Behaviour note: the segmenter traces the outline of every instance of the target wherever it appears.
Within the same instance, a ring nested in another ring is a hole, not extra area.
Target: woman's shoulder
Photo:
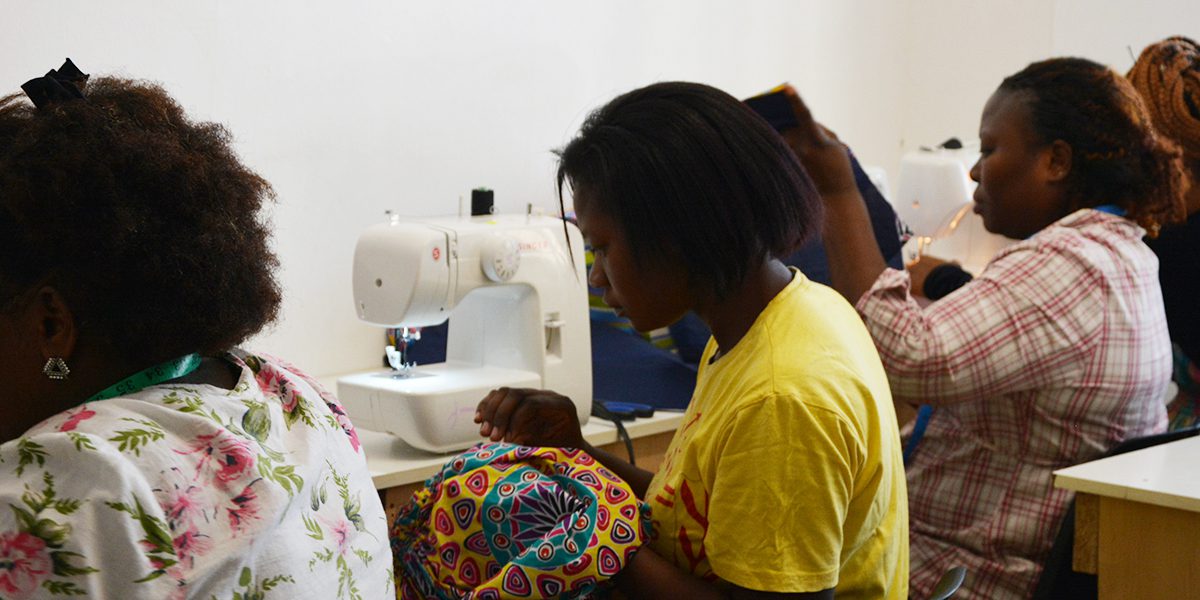
[[[292,427],[307,427],[313,429],[325,429],[338,431],[355,452],[361,454],[361,446],[356,431],[340,401],[317,380],[285,360],[266,354],[235,350],[230,353],[230,359],[243,368],[243,378],[238,387],[255,396],[260,395],[268,402],[279,405],[282,410],[282,419],[289,431]]]
[[[254,579],[275,577],[291,591],[323,596],[339,575],[339,556],[349,563],[345,570],[361,580],[368,572],[366,562],[386,555],[386,523],[361,454],[350,443],[340,424],[312,387],[293,380],[295,403],[308,402],[311,427],[298,411],[290,422],[283,404],[247,375],[233,391],[205,386],[161,386],[129,396],[85,404],[48,419],[19,438],[0,446],[0,507],[9,518],[0,519],[0,529],[30,535],[29,543],[76,553],[78,566],[104,572],[86,579],[92,585],[102,582],[108,592],[151,589],[128,583],[135,580],[160,581],[183,585],[198,575],[234,590],[242,577],[223,558],[254,539],[272,539],[272,549],[254,569]],[[261,572],[259,567],[282,565],[294,570]],[[90,560],[93,554],[120,558]],[[62,586],[80,580],[63,576]],[[44,532],[47,526],[63,535]]]
[[[1156,270],[1157,263],[1153,253],[1143,240],[1144,230],[1126,219],[1094,209],[1082,209],[1069,215],[1027,239],[1019,241],[1000,251],[976,279],[1050,290],[1088,280],[1098,284],[1108,277],[1124,277],[1131,272],[1149,273]]]

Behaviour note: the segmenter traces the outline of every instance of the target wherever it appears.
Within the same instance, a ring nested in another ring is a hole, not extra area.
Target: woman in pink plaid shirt
[[[963,598],[1029,598],[1071,497],[1052,486],[1052,470],[1097,458],[1119,441],[1165,430],[1164,398],[1171,374],[1171,350],[1157,275],[1158,261],[1142,239],[1184,215],[1179,150],[1154,132],[1142,101],[1123,76],[1085,59],[1061,58],[1038,62],[1005,79],[984,107],[980,127],[981,157],[973,169],[975,210],[988,230],[1019,241],[996,255],[979,276],[948,296],[923,308],[912,298],[908,273],[885,268],[839,141],[813,119],[798,97],[793,101],[802,125],[785,134],[820,190],[828,208],[825,240],[835,287],[855,304],[877,344],[897,403],[926,406],[924,437],[907,440],[911,554],[911,595],[924,598],[946,568],[960,564],[969,568]]]

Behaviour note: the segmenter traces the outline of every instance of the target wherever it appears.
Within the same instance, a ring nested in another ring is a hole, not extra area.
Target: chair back
[[[929,600],[945,600],[954,596],[965,580],[966,568],[962,566],[950,568],[939,580],[932,591]]]

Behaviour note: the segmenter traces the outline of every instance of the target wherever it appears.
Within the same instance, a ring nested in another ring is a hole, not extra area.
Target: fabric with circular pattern
[[[637,499],[627,484],[582,450],[530,447],[501,443],[482,444],[450,460],[402,509],[391,530],[399,599],[431,599],[594,598],[650,537],[648,507]]]

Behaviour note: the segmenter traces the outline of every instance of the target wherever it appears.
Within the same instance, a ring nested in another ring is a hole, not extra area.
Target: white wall
[[[356,321],[352,308],[349,272],[355,236],[390,208],[412,216],[455,213],[459,197],[478,185],[496,189],[498,210],[523,210],[526,203],[555,208],[552,149],[566,142],[588,111],[621,91],[662,79],[709,82],[742,98],[787,80],[795,84],[821,118],[853,146],[864,161],[895,169],[902,151],[952,136],[973,137],[981,105],[1001,78],[1035,59],[1058,52],[1077,53],[1112,62],[1153,39],[1178,31],[1199,37],[1200,11],[1190,0],[1142,2],[1075,0],[684,0],[584,2],[580,0],[309,1],[261,0],[250,2],[131,0],[112,2],[9,2],[0,30],[0,94],[72,57],[85,72],[159,80],[193,116],[228,124],[246,161],[274,184],[278,197],[274,219],[286,298],[281,322],[249,345],[283,355],[320,376],[357,369],[379,360],[381,333]]]

